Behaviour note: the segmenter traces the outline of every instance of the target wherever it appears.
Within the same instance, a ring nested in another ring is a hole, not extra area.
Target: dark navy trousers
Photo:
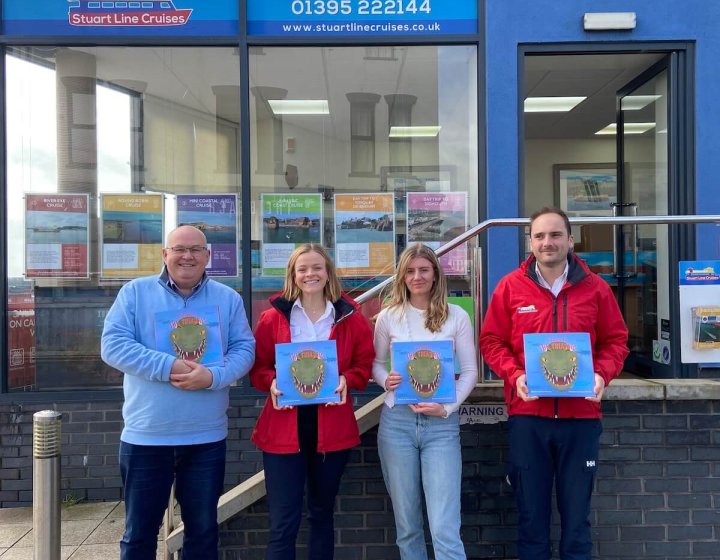
[[[562,560],[589,560],[592,554],[591,529],[589,520],[591,496],[598,463],[599,441],[602,428],[600,419],[561,419],[514,415],[508,419],[509,451],[508,473],[518,507],[518,556],[520,560],[549,560],[552,552],[550,530],[553,484],[555,485],[557,505],[561,522],[561,535],[558,554]]]
[[[296,540],[300,525],[303,509],[303,497],[307,486],[307,502],[309,531],[307,559],[312,560],[332,560],[334,552],[334,513],[335,499],[339,489],[340,481],[351,450],[323,453],[317,453],[313,447],[303,446],[302,452],[291,454],[263,453],[270,527],[270,534],[265,556],[266,560],[296,560]]]

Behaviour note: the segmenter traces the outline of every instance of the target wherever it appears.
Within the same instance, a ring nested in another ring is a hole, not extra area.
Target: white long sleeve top
[[[375,356],[372,373],[374,381],[383,388],[389,373],[387,366],[392,341],[453,340],[455,352],[460,366],[460,374],[456,382],[456,402],[443,404],[448,414],[456,411],[463,402],[467,398],[477,382],[477,353],[471,321],[466,311],[454,304],[449,304],[449,315],[441,330],[433,333],[425,328],[425,311],[408,304],[404,307],[386,308],[380,312],[375,325],[374,338]],[[394,406],[394,391],[386,391],[385,404],[390,407]]]

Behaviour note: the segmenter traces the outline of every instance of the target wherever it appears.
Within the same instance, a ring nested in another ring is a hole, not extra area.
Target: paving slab
[[[87,538],[83,543],[84,546],[90,544],[94,545],[119,543],[122,537],[124,530],[124,521],[120,519],[104,519],[99,525]]]
[[[26,547],[22,548],[15,547],[8,550],[0,557],[1,560],[34,560],[32,547]],[[61,560],[68,560],[77,547],[73,546],[61,546]],[[98,560],[99,557],[94,560]]]
[[[93,503],[81,503],[70,506],[65,506],[61,508],[61,517],[62,521],[79,520],[85,520],[104,519],[117,507],[117,502],[97,502]]]
[[[64,545],[79,545],[86,540],[91,533],[99,526],[101,520],[98,519],[94,520],[63,521],[61,525],[61,543]],[[32,547],[34,541],[34,537],[31,530],[23,539],[14,546],[19,547]]]
[[[26,507],[20,507],[18,508],[4,508],[0,509],[0,525],[19,523],[26,523],[32,524],[33,520],[33,515],[32,508]]]
[[[97,544],[93,545],[87,544],[77,548],[68,560],[96,560],[100,559],[105,560],[119,560],[119,548],[118,544]],[[157,560],[163,560],[160,548],[158,546],[158,551],[156,557]]]
[[[6,524],[0,525],[0,547],[6,548],[10,548],[17,545],[32,530],[32,523],[29,524],[25,523],[20,523],[18,524]]]

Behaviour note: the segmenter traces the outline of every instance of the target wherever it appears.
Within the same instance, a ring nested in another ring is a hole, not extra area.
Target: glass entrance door
[[[669,253],[671,242],[668,225],[653,225],[616,227],[614,272],[617,283],[617,293],[629,330],[629,343],[631,354],[626,364],[626,370],[645,376],[661,378],[670,376],[670,365],[672,361],[670,323],[671,261]],[[618,215],[667,215],[669,210],[668,184],[669,180],[668,150],[670,97],[668,55],[617,92],[617,146],[618,196],[613,210]]]

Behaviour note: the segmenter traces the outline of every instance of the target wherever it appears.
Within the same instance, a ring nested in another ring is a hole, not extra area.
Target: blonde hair
[[[447,296],[447,281],[434,250],[420,243],[416,243],[407,247],[401,255],[394,277],[394,282],[386,306],[390,308],[396,308],[400,310],[410,303],[410,293],[405,281],[405,276],[413,258],[424,258],[432,264],[434,272],[434,281],[431,289],[429,305],[426,311],[425,328],[434,333],[440,331],[449,315]]]
[[[342,290],[333,262],[324,247],[318,244],[312,243],[306,243],[296,248],[290,256],[287,267],[282,295],[283,298],[290,301],[294,301],[299,298],[302,292],[300,288],[295,281],[295,270],[297,261],[300,256],[310,252],[314,252],[320,255],[324,260],[328,278],[324,290],[324,296],[327,301],[334,302],[341,298]]]

